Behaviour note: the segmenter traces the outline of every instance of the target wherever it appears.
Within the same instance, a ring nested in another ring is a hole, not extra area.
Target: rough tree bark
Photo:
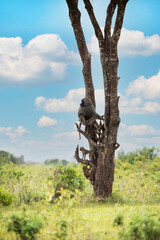
[[[77,129],[83,136],[87,138],[91,150],[84,152],[84,148],[80,148],[83,150],[81,159],[79,155],[79,147],[76,148],[75,155],[77,161],[84,164],[83,171],[86,178],[89,179],[93,186],[95,196],[104,199],[112,195],[112,187],[114,179],[114,160],[115,150],[120,146],[117,142],[117,137],[120,120],[119,115],[119,110],[118,105],[119,99],[117,91],[118,83],[118,77],[117,73],[118,67],[118,60],[117,47],[121,32],[125,10],[128,0],[111,0],[107,8],[104,31],[103,33],[96,19],[90,0],[83,0],[86,9],[94,29],[99,45],[100,57],[103,74],[104,86],[105,101],[104,122],[100,121],[100,124],[94,123],[88,126],[85,131],[81,130],[77,124]],[[96,105],[91,70],[91,55],[88,50],[81,24],[81,14],[78,8],[78,0],[66,0],[69,11],[69,15],[74,32],[83,67],[83,74],[85,85],[86,95],[92,102],[94,106]],[[111,33],[112,18],[117,7],[117,14],[113,33]],[[89,153],[89,160],[85,160],[85,153]]]

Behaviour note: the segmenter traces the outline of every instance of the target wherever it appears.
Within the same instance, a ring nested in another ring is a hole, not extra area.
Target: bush
[[[20,180],[20,179],[24,174],[21,169],[20,169],[15,165],[12,163],[8,163],[10,164],[5,164],[4,166],[0,166],[0,176],[1,174],[0,184],[2,184],[9,181],[11,179],[15,179]]]
[[[24,213],[23,215],[12,215],[10,221],[8,225],[8,232],[12,231],[19,235],[22,240],[33,240],[35,239],[35,235],[39,232],[41,227],[42,227],[42,223],[34,216],[28,216]]]
[[[154,220],[151,216],[147,215],[142,216],[138,215],[135,215],[131,221],[127,230],[121,230],[119,234],[119,239],[126,240],[160,240],[160,221],[158,220],[159,221]]]
[[[12,202],[12,195],[6,191],[0,188],[0,205],[5,206],[7,206],[11,204]]]
[[[67,231],[67,226],[68,228],[67,223],[65,220],[60,220],[57,225],[55,237],[56,235],[57,239],[64,240],[65,240],[68,234]]]
[[[59,166],[54,169],[52,174],[50,178],[49,178],[52,182],[53,186],[55,190],[55,195],[58,194],[61,188],[71,191],[73,193],[75,193],[76,189],[81,190],[85,189],[84,188],[84,179],[81,174],[77,174],[76,169],[73,168],[69,166],[68,167],[64,166],[60,165],[62,166]]]
[[[43,199],[45,199],[45,192],[36,189],[35,186],[34,186],[30,184],[25,184],[25,182],[22,182],[20,189],[19,189],[17,202],[20,206],[21,203],[24,203],[28,205],[32,204],[33,202],[37,202]]]
[[[118,226],[123,225],[123,215],[122,214],[118,214],[115,218],[113,222],[113,226]]]

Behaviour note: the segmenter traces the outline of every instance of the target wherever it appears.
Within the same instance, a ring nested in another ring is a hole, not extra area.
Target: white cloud
[[[151,126],[144,124],[138,125],[134,125],[128,126],[125,124],[121,124],[120,127],[120,135],[138,136],[146,136],[150,135],[151,136],[160,135],[160,130],[157,130],[155,129]]]
[[[123,114],[154,114],[160,112],[160,104],[159,102],[151,101],[147,101],[143,100],[142,95],[143,94],[138,94],[142,97],[136,97],[130,98],[125,96],[121,94],[120,95],[120,100],[119,104],[120,108],[120,113]]]
[[[27,85],[25,86],[35,85],[46,84],[64,79],[66,72],[67,67],[69,64],[76,65],[80,63],[79,54],[69,50],[65,44],[58,35],[54,34],[43,34],[45,35],[40,35],[29,41],[27,45],[23,46],[21,37],[11,38],[6,38],[4,37],[0,38],[0,60],[1,64],[0,73],[0,85],[4,86],[9,85]]]
[[[160,112],[160,103],[156,102],[146,102],[145,101],[144,106],[142,109],[142,113],[156,113]]]
[[[145,145],[154,146],[158,148],[159,148],[160,138],[160,136],[155,136],[157,137],[154,136],[152,137],[145,137],[147,138],[136,137],[135,139],[139,145],[139,143],[143,143],[143,147]]]
[[[138,79],[137,79],[129,84],[129,85],[126,92],[127,92],[127,95],[138,95],[142,96],[146,99],[150,99],[159,98],[160,96],[160,69],[158,73],[159,74],[150,77],[150,78],[147,79],[143,76],[138,77]]]
[[[70,131],[64,132],[60,132],[56,134],[55,133],[53,137],[53,141],[52,145],[55,146],[62,148],[63,145],[63,148],[68,148],[72,149],[72,154],[73,156],[77,145],[81,146],[85,146],[85,148],[89,149],[88,142],[85,137],[81,134],[81,139],[79,139],[79,134],[76,129],[74,125],[74,130],[69,132]]]
[[[139,31],[132,30],[128,30],[124,28],[122,30],[118,48],[119,56],[123,57],[124,56],[137,56],[135,55],[149,56],[157,54],[160,54],[160,36],[157,34],[150,36],[145,36],[143,32]],[[95,35],[91,37],[91,42],[88,44],[89,50],[95,54],[99,54],[99,49],[97,40],[95,36]]]
[[[12,127],[0,127],[0,133],[2,133],[6,135],[10,138],[13,139],[18,138],[22,136],[27,133],[29,133],[23,126],[19,126],[15,129],[12,129]]]
[[[6,133],[12,131],[12,128],[10,127],[0,127],[0,133]]]
[[[160,129],[155,129],[154,127],[144,124],[127,126],[126,124],[122,124],[121,122],[118,137],[118,142],[120,143],[121,147],[121,148],[125,150],[125,152],[131,151],[135,151],[136,149],[140,149],[144,147],[145,146],[150,147],[154,146],[159,148],[160,136]]]
[[[38,108],[43,109],[47,112],[73,112],[77,111],[80,101],[84,96],[84,89],[82,88],[78,89],[74,89],[70,90],[65,98],[58,99],[54,98],[47,99],[41,96],[36,98],[35,103]]]
[[[98,41],[95,35],[93,35],[91,39],[91,42],[87,44],[88,46],[89,51],[97,55],[99,54],[99,50]]]
[[[57,120],[55,119],[53,119],[47,116],[42,116],[39,120],[37,124],[38,124],[39,127],[45,127],[52,126],[57,124]]]
[[[84,88],[81,88],[77,89],[71,89],[66,96],[67,97],[57,99],[55,98],[51,98],[47,99],[42,96],[36,98],[35,103],[36,106],[40,109],[42,109],[46,111],[47,112],[77,112],[81,99],[83,99],[85,95],[85,90]],[[104,109],[104,90],[102,89],[96,89],[95,91],[95,95],[97,102],[97,111],[102,113],[103,115]]]
[[[57,140],[73,142],[77,141],[79,137],[79,135],[77,131],[72,131],[74,132],[65,132],[54,134],[54,138]]]
[[[119,52],[120,56],[136,56],[134,55],[150,56],[156,54],[160,54],[160,36],[157,34],[150,36],[145,36],[143,32],[139,31],[132,30],[128,30],[124,28],[123,27],[121,37],[119,43]]]
[[[131,113],[133,114],[142,112],[140,110],[142,107],[142,99],[140,97],[134,98],[132,98],[130,99],[125,96],[124,97],[121,93],[120,95],[120,99],[119,103],[120,109],[120,113],[123,114]]]
[[[35,104],[38,108],[46,111],[47,112],[77,112],[77,111],[79,107],[80,101],[84,96],[85,92],[86,91],[82,88],[78,89],[74,89],[70,90],[66,96],[66,97],[58,99],[54,98],[51,98],[47,99],[42,96],[36,98],[35,103]],[[151,114],[160,112],[160,104],[157,102],[146,101],[146,102],[140,97],[129,98],[121,94],[118,95],[120,95],[120,99],[119,103],[120,111],[121,114]],[[97,104],[96,111],[101,115],[105,114],[104,113],[104,90],[102,89],[96,89],[95,91],[96,103]]]

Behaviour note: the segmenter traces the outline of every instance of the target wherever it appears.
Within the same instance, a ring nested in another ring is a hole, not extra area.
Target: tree
[[[104,32],[101,30],[94,13],[93,7],[90,0],[83,0],[86,9],[98,40],[99,46],[100,57],[103,74],[104,87],[105,101],[104,122],[100,121],[100,123],[95,122],[87,126],[84,131],[77,126],[77,130],[88,139],[90,149],[89,160],[86,160],[84,157],[80,158],[79,153],[79,147],[76,148],[75,155],[77,161],[83,163],[84,165],[83,169],[85,177],[91,181],[94,191],[96,197],[106,198],[112,195],[112,187],[114,179],[114,162],[115,150],[120,146],[117,142],[117,135],[120,121],[118,104],[119,100],[117,89],[119,78],[117,74],[119,59],[118,61],[117,47],[121,32],[127,0],[111,0],[107,8]],[[96,105],[95,101],[94,88],[91,70],[91,55],[88,50],[86,43],[85,38],[81,24],[81,13],[78,8],[78,0],[66,0],[69,11],[69,15],[73,29],[83,66],[83,74],[85,86],[85,94],[92,102],[95,107]],[[113,32],[111,33],[112,18],[117,7],[117,14]]]
[[[2,165],[6,163],[11,163],[11,162],[15,164],[23,164],[24,162],[24,157],[23,155],[19,157],[16,157],[12,154],[8,152],[4,151],[0,151],[0,165]]]

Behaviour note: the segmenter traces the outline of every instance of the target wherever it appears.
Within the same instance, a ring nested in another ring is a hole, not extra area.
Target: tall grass
[[[0,185],[1,189],[12,197],[12,201],[9,206],[1,206],[0,213],[0,239],[7,240],[14,240],[18,239],[16,233],[7,231],[8,225],[13,214],[18,216],[23,215],[24,208],[28,217],[37,216],[41,221],[43,226],[37,235],[37,239],[48,240],[52,239],[81,240],[97,239],[116,240],[125,239],[131,235],[132,227],[135,227],[134,217],[138,216],[139,221],[138,230],[142,235],[147,234],[143,228],[143,220],[152,227],[153,221],[158,227],[160,216],[160,158],[155,156],[154,160],[148,160],[142,161],[142,158],[130,163],[116,159],[115,178],[112,197],[102,202],[94,198],[93,194],[92,187],[87,180],[83,178],[82,170],[80,165],[72,166],[77,174],[84,182],[83,189],[74,189],[75,192],[74,197],[70,189],[59,188],[60,194],[56,201],[51,201],[55,193],[55,188],[56,184],[51,181],[55,181],[51,176],[57,167],[41,165],[23,166],[7,165],[0,167]],[[123,219],[122,224],[116,224],[119,220]],[[159,240],[159,231],[156,236],[156,240]],[[150,234],[153,234],[153,229],[150,229]],[[150,216],[147,218],[142,216]]]

